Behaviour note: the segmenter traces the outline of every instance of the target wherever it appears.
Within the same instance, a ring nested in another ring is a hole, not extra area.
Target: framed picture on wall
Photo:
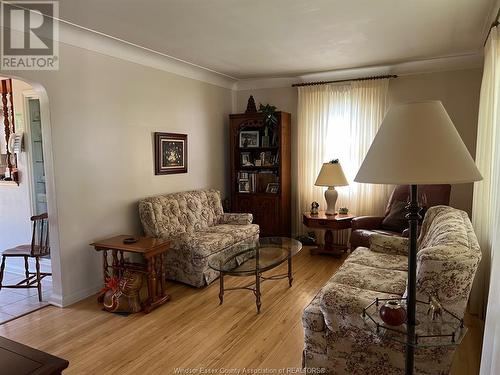
[[[154,133],[155,141],[155,175],[182,173],[187,173],[188,157],[187,138],[187,134],[166,133],[156,132]]]

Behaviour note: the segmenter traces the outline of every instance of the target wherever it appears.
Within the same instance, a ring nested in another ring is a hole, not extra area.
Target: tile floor
[[[52,292],[52,277],[45,277],[42,281],[42,302],[38,302],[38,293],[36,288],[32,289],[18,289],[2,288],[0,291],[0,325],[21,316],[49,305],[47,301]],[[7,259],[6,267],[2,284],[15,284],[23,279],[22,269],[24,260],[21,258],[17,259]],[[50,272],[50,262],[42,262],[42,272]],[[30,263],[30,270],[32,271],[36,268]],[[9,269],[13,271],[9,273]]]

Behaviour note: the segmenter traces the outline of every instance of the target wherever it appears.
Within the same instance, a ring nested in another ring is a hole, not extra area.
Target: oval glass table
[[[256,298],[257,313],[260,313],[261,303],[261,282],[268,280],[276,280],[288,278],[290,288],[293,282],[292,261],[292,257],[298,253],[302,248],[302,243],[291,238],[281,237],[265,237],[255,241],[244,242],[238,246],[220,252],[211,257],[208,263],[209,267],[219,272],[220,276],[219,280],[220,284],[219,300],[222,305],[225,291],[232,290],[249,290],[253,292]],[[249,276],[255,276],[255,281],[242,287],[224,288],[224,277],[228,275],[248,277]],[[272,275],[268,277],[263,276],[264,272],[274,269],[286,261],[288,264],[288,272],[284,274]]]

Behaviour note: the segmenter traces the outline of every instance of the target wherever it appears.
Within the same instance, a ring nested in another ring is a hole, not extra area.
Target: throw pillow
[[[407,202],[399,201],[394,201],[392,205],[389,213],[383,220],[381,226],[382,229],[396,232],[401,233],[408,227],[408,221],[405,217],[407,212],[406,208]]]

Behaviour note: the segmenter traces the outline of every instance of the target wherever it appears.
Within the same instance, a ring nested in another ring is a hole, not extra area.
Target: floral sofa
[[[253,218],[251,214],[242,213],[236,214],[224,213],[221,201],[220,192],[216,190],[201,190],[156,196],[144,199],[139,202],[139,214],[146,235],[156,237],[171,239],[171,248],[166,255],[166,262],[167,278],[178,281],[197,287],[201,287],[209,284],[219,276],[217,272],[208,267],[208,262],[211,257],[217,257],[221,252],[236,251],[258,241],[259,235],[259,226],[252,223]]]
[[[303,326],[305,331],[304,364],[306,368],[325,368],[329,374],[404,374],[404,345],[377,335],[368,330],[362,317],[362,311],[375,297],[384,298],[402,297],[405,293],[407,276],[407,257],[408,239],[375,234],[371,238],[370,248],[358,247],[327,283],[303,312]],[[446,206],[436,206],[429,209],[424,219],[418,242],[417,265],[417,299],[427,301],[430,295],[436,296],[444,307],[459,316],[463,317],[476,270],[481,257],[479,246],[470,221],[465,212]],[[415,350],[415,374],[449,374],[455,347],[436,347]]]

